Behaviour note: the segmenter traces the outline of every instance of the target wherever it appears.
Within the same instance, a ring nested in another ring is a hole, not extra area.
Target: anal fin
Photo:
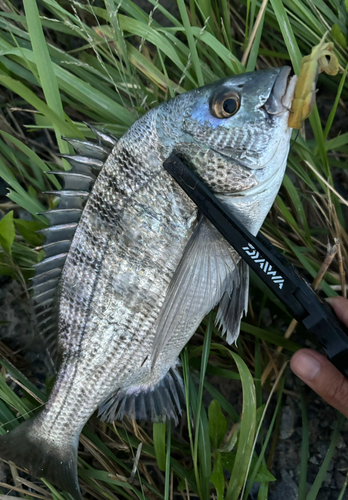
[[[174,421],[176,426],[178,423],[178,417],[182,412],[182,405],[184,401],[184,387],[182,378],[174,365],[167,373],[159,383],[154,387],[146,390],[140,389],[138,392],[133,389],[128,392],[119,390],[107,398],[100,406],[99,411],[99,415],[103,421],[107,421],[122,420],[125,416],[132,420],[143,421],[165,422],[168,419]]]

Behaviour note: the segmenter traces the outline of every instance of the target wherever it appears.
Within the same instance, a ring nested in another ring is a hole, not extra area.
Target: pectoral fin
[[[241,281],[240,270],[243,270],[243,278],[245,282],[245,274],[243,266],[238,267],[239,256],[207,220],[202,219],[198,225],[188,244],[168,289],[166,298],[158,317],[152,356],[153,366],[164,348],[179,331],[182,336],[184,345],[194,333],[203,318],[220,300],[227,293],[227,298],[223,298],[219,321],[228,332],[228,337],[233,336],[237,326],[233,329],[230,321],[233,317],[230,308],[236,304],[240,308],[240,302],[245,309],[244,294],[238,294],[233,295],[232,291],[240,286]],[[235,316],[240,319],[240,311]]]

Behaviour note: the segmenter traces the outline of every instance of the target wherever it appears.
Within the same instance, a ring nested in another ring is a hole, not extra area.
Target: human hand
[[[290,365],[293,372],[328,403],[339,411],[348,418],[348,381],[339,370],[335,368],[329,360],[323,355],[315,351],[308,349],[301,349],[295,353],[292,357]],[[348,325],[348,300],[342,297],[333,297],[329,302],[336,314],[343,324]]]

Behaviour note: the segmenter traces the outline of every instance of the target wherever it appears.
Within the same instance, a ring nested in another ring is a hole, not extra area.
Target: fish
[[[235,216],[255,235],[259,230],[279,190],[286,167],[291,131],[287,124],[297,76],[290,77],[290,68],[286,66],[232,76],[177,96],[148,111],[118,140],[106,131],[91,127],[96,137],[96,142],[67,139],[78,154],[66,157],[73,167],[69,172],[57,172],[65,182],[62,190],[49,192],[61,198],[58,207],[45,213],[52,226],[41,231],[45,236],[45,259],[37,265],[33,285],[33,298],[40,331],[51,340],[56,337],[60,362],[57,377],[48,401],[39,413],[0,438],[0,457],[28,469],[32,475],[46,479],[78,500],[81,496],[77,474],[77,451],[80,433],[91,415],[98,409],[102,420],[112,421],[126,417],[137,420],[178,421],[184,391],[179,364],[179,354],[208,312],[218,304],[217,323],[230,345],[238,339],[241,317],[247,312],[249,275],[247,266],[163,168],[163,163],[174,150]]]

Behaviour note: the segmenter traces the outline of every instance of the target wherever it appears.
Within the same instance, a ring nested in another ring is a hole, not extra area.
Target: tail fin
[[[38,416],[24,422],[6,435],[0,436],[0,457],[6,460],[11,461],[20,466],[28,469],[31,474],[39,478],[43,477],[62,490],[71,494],[75,500],[82,500],[80,492],[77,474],[77,453],[78,439],[69,445],[61,445],[45,439],[40,436],[40,421]]]

